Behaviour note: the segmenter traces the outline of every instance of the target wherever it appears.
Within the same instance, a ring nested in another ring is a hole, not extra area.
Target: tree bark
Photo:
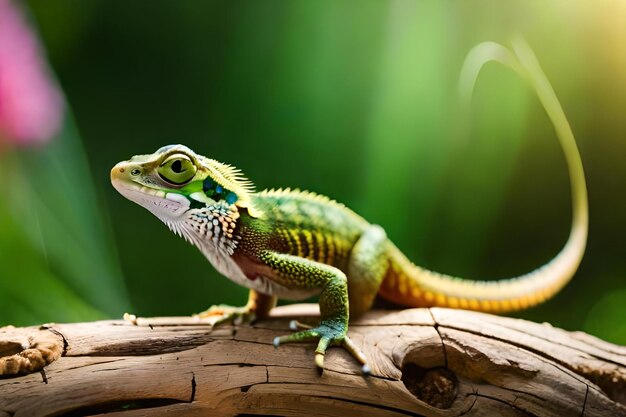
[[[323,373],[313,366],[314,344],[285,344],[276,349],[272,346],[273,337],[289,333],[288,325],[290,317],[313,323],[318,312],[315,305],[297,305],[277,308],[270,319],[249,325],[219,327],[213,330],[188,319],[189,325],[169,325],[137,326],[121,321],[47,325],[37,328],[0,328],[0,373],[34,373],[0,376],[0,417],[77,415],[138,416],[184,415],[213,416],[255,415],[378,416],[626,416],[626,347],[616,346],[580,332],[569,332],[543,324],[467,311],[435,308],[398,311],[374,311],[350,325],[350,335],[368,356],[373,375],[363,376],[356,361],[341,348],[331,348],[327,354]]]

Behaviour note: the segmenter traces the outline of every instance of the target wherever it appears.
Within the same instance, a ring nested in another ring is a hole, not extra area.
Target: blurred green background
[[[198,251],[168,231],[152,214],[118,195],[109,183],[109,169],[117,162],[171,143],[184,143],[201,154],[239,166],[260,188],[295,186],[323,193],[345,203],[372,222],[383,225],[394,242],[420,265],[449,274],[485,279],[518,275],[549,261],[566,241],[571,219],[569,187],[565,163],[551,124],[534,93],[516,74],[497,64],[487,64],[478,81],[469,119],[459,114],[458,78],[465,56],[473,46],[488,39],[508,45],[512,35],[524,35],[554,87],[578,141],[586,171],[590,202],[590,233],[587,252],[577,276],[556,298],[517,316],[583,331],[626,345],[626,117],[626,5],[611,1],[470,1],[466,2],[374,1],[110,1],[31,0],[24,2],[72,111],[61,135],[41,150],[15,151],[4,157],[3,165],[29,174],[22,180],[31,185],[12,189],[10,204],[0,205],[0,264],[0,325],[118,317],[126,310],[143,315],[187,315],[216,303],[244,304],[247,291],[218,275]],[[47,221],[45,214],[19,216],[33,203],[15,203],[25,191],[63,218]],[[35,217],[43,224],[29,232],[20,230]]]

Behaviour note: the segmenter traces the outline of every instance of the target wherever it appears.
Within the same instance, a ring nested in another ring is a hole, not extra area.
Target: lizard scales
[[[309,328],[299,325],[302,331],[275,339],[274,344],[289,342],[319,340],[316,352],[316,364],[323,368],[323,358],[328,345],[342,345],[368,370],[364,356],[347,335],[349,318],[360,315],[369,309],[377,295],[399,305],[416,307],[443,306],[490,312],[503,312],[523,309],[545,301],[555,294],[572,278],[580,263],[585,249],[588,227],[587,195],[581,161],[575,143],[562,142],[571,177],[573,217],[569,239],[559,254],[544,266],[519,277],[494,281],[472,281],[430,271],[414,264],[389,240],[381,226],[372,225],[348,208],[326,197],[311,192],[283,189],[255,192],[252,184],[235,168],[198,154],[183,145],[168,145],[149,155],[139,155],[118,164],[111,170],[112,184],[121,194],[152,212],[174,232],[198,247],[220,273],[251,290],[248,304],[244,307],[213,306],[200,316],[220,315],[225,322],[238,316],[248,321],[265,316],[275,304],[278,297],[298,300],[319,294],[321,318],[320,326]]]

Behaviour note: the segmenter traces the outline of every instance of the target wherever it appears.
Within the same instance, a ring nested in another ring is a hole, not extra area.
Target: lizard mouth
[[[112,185],[119,193],[129,200],[132,201],[145,208],[160,218],[164,217],[170,219],[177,218],[190,208],[190,201],[183,195],[176,193],[169,193],[141,185],[120,180],[112,175]]]

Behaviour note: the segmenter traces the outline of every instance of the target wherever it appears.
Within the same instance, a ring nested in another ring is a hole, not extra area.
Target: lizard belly
[[[234,282],[240,285],[267,295],[274,295],[280,298],[292,300],[302,300],[319,293],[321,289],[290,288],[279,284],[262,273],[249,278],[233,258],[239,240],[224,232],[222,223],[224,213],[210,212],[199,210],[192,210],[184,222],[165,222],[174,231],[183,236],[201,251],[217,271]],[[232,229],[227,232],[232,233]]]
[[[247,277],[235,261],[230,255],[211,250],[204,252],[205,255],[217,271],[234,282],[240,285],[267,295],[273,295],[283,299],[298,301],[305,299],[318,294],[322,290],[315,288],[311,289],[291,288],[281,285],[266,276],[258,275],[253,279]]]

